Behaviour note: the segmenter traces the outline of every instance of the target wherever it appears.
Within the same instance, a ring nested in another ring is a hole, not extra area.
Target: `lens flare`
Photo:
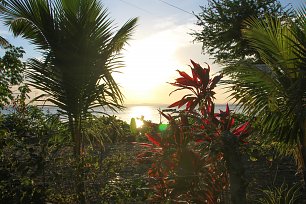
[[[160,124],[158,128],[160,130],[158,131],[162,131],[161,132],[166,130],[168,126],[167,124]]]

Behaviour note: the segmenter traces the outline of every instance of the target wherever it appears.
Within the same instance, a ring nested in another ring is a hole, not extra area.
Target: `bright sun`
[[[142,122],[141,117],[143,117],[143,119],[150,120],[153,118],[152,111],[150,108],[151,107],[143,106],[135,106],[130,109],[129,117],[131,118],[135,118],[136,120],[136,125],[137,127],[141,127],[143,124],[143,120]]]
[[[125,93],[128,93],[130,100],[144,99],[149,98],[156,88],[162,85],[166,84],[174,73],[174,71],[178,66],[175,57],[175,53],[178,46],[177,39],[171,38],[170,33],[164,32],[166,33],[160,33],[135,42],[131,44],[128,48],[124,58],[125,60],[126,67],[120,71],[123,73],[116,77],[119,83],[122,87]]]

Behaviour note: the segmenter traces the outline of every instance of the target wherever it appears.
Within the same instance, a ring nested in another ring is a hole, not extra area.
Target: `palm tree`
[[[81,156],[83,151],[82,136],[81,132],[82,122],[86,117],[90,109],[101,106],[105,106],[115,109],[121,107],[122,101],[122,95],[119,88],[113,78],[111,74],[115,68],[123,67],[120,52],[127,41],[131,36],[132,32],[135,27],[137,19],[135,18],[127,21],[116,33],[112,25],[113,21],[109,19],[107,11],[98,0],[7,0],[2,15],[7,26],[8,25],[15,35],[20,35],[29,40],[41,50],[44,56],[44,60],[31,59],[28,64],[30,70],[28,73],[31,85],[47,93],[48,95],[47,101],[51,102],[60,108],[65,115],[67,116],[74,146],[74,153],[77,162],[82,162]],[[85,203],[84,189],[84,185],[81,177],[76,189],[81,203]],[[81,169],[79,170],[78,177],[82,175]]]
[[[230,82],[231,97],[236,100],[237,104],[242,106],[242,110],[250,115],[255,116],[260,124],[262,133],[269,135],[269,141],[278,141],[282,147],[282,151],[289,152],[294,152],[300,166],[303,170],[304,180],[306,183],[306,173],[305,169],[306,159],[306,60],[306,19],[305,15],[306,9],[305,7],[297,11],[297,18],[284,21],[267,17],[265,21],[260,21],[256,19],[250,19],[245,22],[244,37],[249,41],[250,45],[258,51],[262,60],[266,64],[260,65],[255,65],[245,61],[230,65],[223,70],[225,74],[231,77]]]

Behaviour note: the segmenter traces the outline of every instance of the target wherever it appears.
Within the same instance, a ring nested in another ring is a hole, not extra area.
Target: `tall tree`
[[[40,49],[44,55],[44,60],[30,59],[29,66],[30,71],[28,75],[31,85],[47,93],[49,97],[48,96],[47,100],[58,106],[67,117],[69,122],[72,139],[74,143],[74,153],[77,162],[81,163],[78,171],[77,188],[78,196],[80,203],[85,203],[85,190],[82,175],[82,171],[83,137],[81,132],[82,124],[90,109],[100,106],[107,106],[114,109],[121,106],[122,99],[122,95],[118,87],[111,74],[114,69],[122,66],[122,62],[120,56],[120,52],[130,37],[138,19],[134,18],[128,21],[116,32],[107,11],[98,0],[7,0],[5,6],[2,16],[7,26],[8,25],[15,35],[20,35],[29,40]]]
[[[3,107],[9,105],[14,98],[14,95],[12,89],[13,86],[20,86],[24,79],[25,64],[21,61],[22,56],[23,58],[24,50],[20,47],[15,47],[11,45],[7,47],[6,47],[4,56],[0,57],[0,108],[5,108]]]
[[[263,19],[265,15],[276,16],[281,17],[289,14],[289,11],[282,7],[280,3],[276,0],[209,0],[207,6],[201,6],[202,12],[196,15],[198,20],[196,24],[201,27],[201,31],[196,31],[192,34],[197,42],[201,42],[203,52],[212,55],[217,63],[225,63],[229,61],[238,60],[248,58],[254,59],[254,61],[259,60],[259,55],[257,51],[248,45],[247,41],[242,36],[241,30],[243,22],[250,17],[255,17],[259,19]]]
[[[297,18],[293,21],[290,19],[285,22],[272,17],[268,17],[264,20],[260,20],[252,18],[245,22],[245,29],[242,30],[244,38],[249,42],[251,47],[259,53],[261,60],[266,64],[260,65],[255,65],[246,61],[241,61],[226,67],[223,71],[226,75],[230,76],[232,80],[229,80],[232,96],[243,109],[247,113],[256,117],[258,122],[261,126],[261,132],[271,140],[279,142],[286,145],[285,151],[289,151],[288,146],[294,148],[297,157],[300,165],[303,169],[304,175],[304,180],[306,183],[306,172],[305,168],[306,160],[306,46],[306,19],[305,15],[306,9],[305,7],[297,12]]]

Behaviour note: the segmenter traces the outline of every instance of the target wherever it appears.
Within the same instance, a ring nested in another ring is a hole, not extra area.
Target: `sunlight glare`
[[[131,108],[131,112],[129,113],[129,117],[131,118],[135,118],[136,122],[136,127],[138,128],[142,127],[143,123],[142,119],[141,121],[142,116],[144,120],[152,120],[153,117],[152,110],[149,106],[135,106]]]
[[[117,76],[119,82],[125,93],[128,93],[129,99],[134,101],[137,103],[136,99],[142,100],[146,99],[149,100],[154,94],[157,87],[162,86],[169,82],[171,77],[175,72],[178,66],[178,64],[175,56],[177,49],[180,45],[178,40],[173,33],[169,31],[170,32],[162,32],[131,43],[131,44],[127,49],[124,55],[126,67],[120,70],[123,74]]]

